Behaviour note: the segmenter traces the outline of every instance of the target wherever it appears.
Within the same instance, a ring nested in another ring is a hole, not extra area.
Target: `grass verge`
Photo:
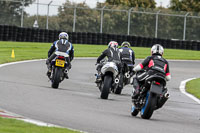
[[[22,42],[4,42],[0,41],[0,64],[3,63],[11,62],[15,61],[33,59],[42,59],[47,58],[47,53],[51,45],[51,43],[42,43]],[[74,45],[75,53],[75,57],[98,57],[104,49],[108,48],[107,47],[106,45],[90,45],[72,44]],[[172,59],[191,60],[200,60],[200,51],[182,50],[169,49],[165,49],[164,56],[167,59]],[[135,57],[139,59],[143,59],[150,55],[150,48],[134,47],[131,48],[135,51]],[[11,58],[11,54],[13,48],[15,53],[15,59]]]
[[[196,79],[190,81],[186,83],[186,91],[191,94],[200,99],[200,78]]]
[[[3,118],[0,117],[0,133],[79,133],[81,132],[69,130],[65,128],[48,127],[38,126],[18,120],[13,119]]]

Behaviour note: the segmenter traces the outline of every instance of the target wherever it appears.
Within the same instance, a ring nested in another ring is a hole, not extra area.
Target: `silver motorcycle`
[[[101,97],[103,99],[108,99],[109,93],[112,92],[110,91],[115,92],[116,89],[118,85],[119,81],[119,76],[118,78],[119,71],[117,66],[115,62],[106,62],[101,65],[103,65],[100,72],[100,82],[97,83],[97,86],[101,92],[100,98]]]

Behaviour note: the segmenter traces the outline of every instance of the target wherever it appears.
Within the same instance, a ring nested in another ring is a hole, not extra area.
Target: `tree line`
[[[156,21],[156,14],[160,9],[160,13],[178,14],[183,16],[168,16],[159,14],[158,19],[158,31],[157,36],[158,38],[181,39],[183,38],[184,23],[185,19],[184,16],[186,12],[190,12],[187,18],[186,33],[186,40],[200,40],[200,31],[199,25],[200,18],[194,18],[188,17],[192,15],[198,16],[200,11],[200,0],[194,0],[190,1],[186,0],[171,0],[168,8],[161,7],[156,7],[156,2],[153,0],[107,0],[103,3],[97,3],[96,8],[100,10],[91,9],[86,3],[73,3],[67,0],[64,4],[58,8],[58,15],[53,16],[49,16],[49,29],[56,30],[64,30],[69,32],[73,32],[74,14],[74,7],[80,7],[76,9],[76,19],[75,32],[100,32],[101,24],[101,17],[102,9],[105,5],[105,10],[103,10],[103,26],[102,31],[103,33],[118,34],[127,34],[128,28],[128,21],[129,9],[133,8],[130,17],[130,35],[140,36],[147,37],[155,37]],[[22,3],[11,2],[5,1],[0,1],[0,24],[20,25],[20,19],[22,7]],[[32,16],[24,12],[24,27],[32,27],[35,20],[37,16]],[[46,29],[46,16],[38,16],[39,29],[40,28]],[[27,6],[36,0],[25,0],[26,4],[24,5]],[[150,12],[154,14],[141,13],[137,12],[139,11],[146,12]]]

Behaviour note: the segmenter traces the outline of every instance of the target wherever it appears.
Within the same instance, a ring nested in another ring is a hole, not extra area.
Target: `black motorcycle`
[[[135,116],[140,112],[142,118],[145,119],[150,119],[154,111],[162,107],[165,103],[169,97],[169,92],[168,94],[166,87],[165,89],[166,81],[164,77],[164,76],[157,74],[150,76],[144,80],[140,87],[141,90],[137,98],[133,99],[133,104],[131,112],[132,116]],[[137,73],[136,76],[138,76]]]
[[[67,59],[65,58],[70,56],[66,53],[57,51],[54,54],[56,55],[55,59],[51,62],[52,68],[51,76],[49,77],[51,81],[52,85],[51,83],[52,88],[57,88],[59,87],[59,83],[61,83],[65,78],[65,74],[67,74],[63,71],[66,71],[66,67],[68,67],[68,64],[66,60]]]
[[[119,85],[117,87],[116,91],[113,93],[117,94],[121,94],[122,90],[126,85],[130,84],[130,80],[133,75],[133,74],[130,70],[130,68],[134,69],[133,68],[133,66],[129,67],[131,66],[129,66],[126,64],[125,63],[123,68],[122,69],[122,73],[121,71],[119,78],[120,76],[119,81]]]

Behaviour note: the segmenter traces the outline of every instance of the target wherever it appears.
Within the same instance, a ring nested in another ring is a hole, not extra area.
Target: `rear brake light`
[[[64,59],[64,57],[62,56],[58,56],[59,59]]]
[[[160,83],[159,82],[155,82],[155,84],[160,85]]]

